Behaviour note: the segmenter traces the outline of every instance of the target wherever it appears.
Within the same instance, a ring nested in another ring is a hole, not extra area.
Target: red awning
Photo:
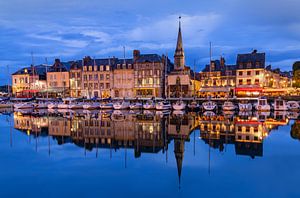
[[[238,87],[240,88],[235,88],[236,93],[237,92],[241,91],[254,92],[262,92],[263,90],[263,88],[255,88],[249,87],[243,88],[245,87]]]
[[[20,92],[25,92],[25,93],[29,92],[30,93],[36,93],[40,91],[38,90],[24,90]]]

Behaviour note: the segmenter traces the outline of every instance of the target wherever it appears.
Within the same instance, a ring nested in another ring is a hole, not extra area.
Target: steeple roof
[[[182,56],[184,56],[184,52],[182,39],[181,26],[181,17],[179,17],[179,28],[178,32],[177,43],[175,53],[175,55]]]

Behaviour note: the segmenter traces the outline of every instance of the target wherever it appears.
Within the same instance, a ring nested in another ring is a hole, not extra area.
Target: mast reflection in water
[[[83,151],[81,155],[86,157],[90,153],[94,153],[96,159],[105,151],[109,151],[109,157],[111,160],[118,151],[122,151],[123,158],[116,158],[114,163],[123,163],[124,168],[129,168],[128,159],[132,153],[137,160],[147,154],[153,155],[158,154],[164,158],[165,163],[174,163],[170,166],[176,166],[177,172],[173,169],[173,174],[177,174],[180,188],[181,184],[185,152],[194,156],[199,153],[205,155],[208,173],[211,174],[211,170],[212,154],[216,159],[216,151],[222,153],[235,151],[235,154],[239,156],[249,156],[248,160],[263,156],[264,141],[273,131],[277,131],[281,126],[290,126],[288,122],[292,122],[290,129],[290,136],[294,139],[299,139],[300,135],[298,113],[292,112],[282,112],[262,113],[252,112],[237,114],[216,114],[212,112],[199,113],[187,112],[128,111],[73,111],[69,110],[57,111],[45,111],[35,112],[13,112],[13,127],[24,134],[26,134],[28,139],[38,153],[54,158],[58,152],[63,152],[66,148],[62,145],[74,145],[78,148],[77,152]],[[10,132],[10,138],[11,146],[14,147],[14,133]],[[202,150],[203,146],[199,147],[201,143],[207,148],[207,154]],[[190,158],[186,167],[190,170],[192,166],[190,160]],[[47,148],[47,152],[39,152],[39,146],[44,150]],[[6,117],[6,122],[12,118],[6,116],[1,116],[2,118]],[[168,162],[169,156],[176,160]],[[52,153],[52,147],[57,151]],[[119,177],[113,174],[112,177]],[[26,136],[21,136],[23,140]],[[40,139],[46,140],[48,141],[40,141]],[[154,162],[148,161],[148,163],[156,163]],[[163,175],[158,175],[158,177],[163,177]]]

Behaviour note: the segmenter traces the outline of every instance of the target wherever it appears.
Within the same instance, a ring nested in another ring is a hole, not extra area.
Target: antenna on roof
[[[125,46],[123,46],[123,52],[124,60],[124,64],[126,64],[125,53]]]

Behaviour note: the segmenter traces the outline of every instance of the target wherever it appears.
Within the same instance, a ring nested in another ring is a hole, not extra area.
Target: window
[[[106,79],[109,80],[110,78],[110,74],[106,74]]]
[[[247,85],[251,85],[251,79],[247,79]]]
[[[257,68],[260,67],[260,62],[258,60],[255,64],[255,65]]]
[[[255,84],[258,85],[259,83],[259,79],[255,79]]]
[[[239,76],[242,76],[243,74],[243,72],[241,71],[239,71]]]
[[[94,80],[98,80],[98,74],[95,74],[94,76]]]
[[[258,75],[261,73],[258,71],[256,71],[255,74]]]
[[[104,89],[104,83],[100,83],[100,88],[103,89]]]
[[[252,64],[251,62],[247,62],[247,68],[251,68]]]
[[[100,74],[100,80],[103,80],[103,74]]]
[[[110,83],[106,83],[106,89],[110,89]]]
[[[81,74],[79,73],[77,73],[77,78],[80,78],[81,76]]]
[[[106,71],[109,71],[110,70],[110,66],[108,65],[106,65]]]
[[[87,81],[87,75],[82,76],[84,77],[84,81]]]
[[[84,66],[83,69],[85,71],[87,71],[87,66]]]
[[[132,69],[132,64],[128,64],[128,69]]]
[[[97,71],[98,69],[97,65],[94,66],[94,71]]]
[[[241,79],[239,79],[239,85],[242,85],[243,84],[243,80]]]
[[[92,66],[89,66],[89,71],[92,71]]]
[[[247,76],[250,76],[251,75],[251,71],[247,71]]]
[[[98,83],[94,83],[94,89],[98,89]]]
[[[103,65],[100,66],[100,71],[103,71]]]
[[[90,73],[89,78],[89,80],[92,80],[92,75]]]

